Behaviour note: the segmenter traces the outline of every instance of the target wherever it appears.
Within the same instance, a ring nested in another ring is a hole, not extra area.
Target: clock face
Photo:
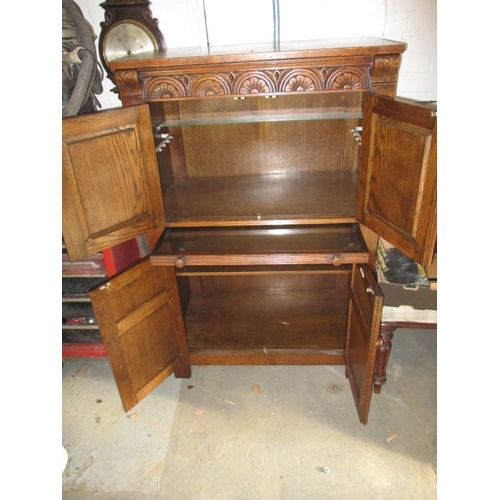
[[[140,24],[132,21],[125,21],[115,25],[107,32],[103,41],[103,55],[106,61],[109,62],[121,57],[150,51],[158,48],[154,38],[147,28]]]

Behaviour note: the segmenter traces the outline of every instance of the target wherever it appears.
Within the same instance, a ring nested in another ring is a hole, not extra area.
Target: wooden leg
[[[396,323],[387,323],[381,322],[380,335],[377,350],[374,378],[374,390],[375,394],[380,394],[381,387],[386,381],[386,370],[392,346],[391,342],[393,337],[393,334],[397,327]]]
[[[174,370],[174,374],[176,378],[191,378],[191,365],[187,364],[181,364]]]

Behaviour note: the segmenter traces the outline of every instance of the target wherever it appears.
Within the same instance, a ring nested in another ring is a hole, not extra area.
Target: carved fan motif
[[[312,70],[300,69],[302,70],[296,70],[285,73],[281,78],[280,86],[279,87],[281,92],[305,92],[322,90],[323,85],[320,77]]]
[[[190,89],[186,94],[199,97],[208,96],[212,96],[231,95],[231,88],[221,75],[204,75],[191,83]]]
[[[331,74],[326,83],[326,88],[330,90],[356,90],[370,87],[369,86],[369,79],[364,73],[355,68],[343,68]]]
[[[271,77],[264,72],[246,72],[237,76],[234,83],[233,90],[233,94],[254,94],[271,93],[276,92],[276,85],[272,77]]]
[[[168,77],[160,77],[155,79],[145,82],[144,89],[145,96],[152,99],[173,98],[183,97],[186,96],[186,92],[182,82],[177,80],[176,78]]]

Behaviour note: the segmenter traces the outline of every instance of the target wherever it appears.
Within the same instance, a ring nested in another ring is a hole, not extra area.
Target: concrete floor
[[[193,378],[181,380],[170,377],[128,413],[124,413],[107,359],[97,358],[70,358],[65,360],[62,372],[62,443],[69,455],[62,477],[62,498],[67,500],[240,499],[342,499],[425,500],[437,498],[436,355],[436,330],[396,330],[386,382],[380,395],[373,395],[368,425],[359,424],[349,385],[342,366],[227,366],[193,367]]]

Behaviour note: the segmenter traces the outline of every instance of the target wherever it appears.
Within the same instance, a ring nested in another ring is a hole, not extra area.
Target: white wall
[[[368,36],[380,37],[407,42],[408,46],[403,58],[398,87],[398,95],[424,100],[437,100],[437,60],[437,0],[358,0],[352,3],[341,0],[279,0],[280,22],[280,40],[298,40]],[[164,35],[168,47],[201,46],[207,44],[207,32],[205,28],[205,13],[210,45],[217,45],[274,41],[273,0],[254,0],[247,2],[232,0],[162,0],[152,0],[151,9]],[[104,20],[104,11],[100,6],[101,0],[75,0],[82,10],[85,17],[92,25],[97,37],[100,33],[100,22]],[[103,95],[98,96],[103,108],[121,106],[118,98],[110,92],[111,82],[105,78]]]

